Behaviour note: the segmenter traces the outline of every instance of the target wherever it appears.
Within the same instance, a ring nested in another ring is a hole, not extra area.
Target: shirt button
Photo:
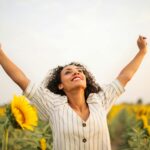
[[[88,140],[84,138],[84,139],[81,141],[85,143],[85,142]]]
[[[86,127],[86,123],[82,123],[82,126],[85,127]]]

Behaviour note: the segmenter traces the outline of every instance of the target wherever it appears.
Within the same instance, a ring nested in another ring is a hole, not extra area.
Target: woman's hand
[[[141,36],[140,35],[137,41],[137,44],[140,51],[141,52],[145,54],[147,51],[147,44],[146,39],[148,38]]]

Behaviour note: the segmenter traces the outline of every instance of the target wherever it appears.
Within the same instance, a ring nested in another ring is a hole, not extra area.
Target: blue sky
[[[25,73],[32,81],[39,82],[43,79],[48,70],[58,65],[62,65],[70,62],[71,61],[77,61],[86,65],[87,67],[93,74],[100,85],[109,83],[116,78],[123,67],[135,56],[138,51],[136,43],[137,38],[141,34],[147,37],[148,44],[150,41],[150,31],[149,27],[150,23],[150,0],[110,0],[75,0],[77,1],[69,0],[44,0],[46,1],[38,0],[0,0],[0,41],[2,44],[3,48],[7,54]],[[150,73],[150,51],[145,57],[145,58],[139,69],[131,81],[127,84],[125,93],[118,99],[118,103],[126,101],[129,102],[136,102],[137,98],[142,98],[146,102],[150,102],[149,81]],[[10,101],[14,93],[21,94],[21,90],[9,78],[0,67],[0,104],[6,103]]]

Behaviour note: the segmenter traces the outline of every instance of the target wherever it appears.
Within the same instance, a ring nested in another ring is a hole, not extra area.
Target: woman
[[[74,63],[64,66],[60,66],[56,68],[50,73],[48,75],[40,85],[36,85],[29,80],[25,75],[4,53],[0,47],[0,63],[3,68],[7,74],[11,77],[14,82],[18,84],[23,91],[24,95],[36,106],[39,112],[41,119],[49,121],[53,133],[54,149],[59,150],[111,150],[110,141],[106,117],[115,100],[124,92],[124,88],[127,83],[132,77],[138,68],[147,52],[147,45],[145,37],[139,36],[137,43],[139,48],[139,52],[137,54],[129,64],[124,68],[113,82],[101,88],[98,84],[96,84],[91,74],[80,64]]]

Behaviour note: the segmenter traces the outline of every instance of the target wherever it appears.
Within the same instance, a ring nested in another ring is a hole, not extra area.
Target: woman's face
[[[61,83],[59,85],[59,89],[64,90],[64,92],[68,92],[76,89],[81,89],[85,90],[86,86],[86,78],[83,72],[83,69],[81,67],[73,65],[69,65],[65,67],[64,67],[62,71],[61,72],[60,77],[61,75]]]

